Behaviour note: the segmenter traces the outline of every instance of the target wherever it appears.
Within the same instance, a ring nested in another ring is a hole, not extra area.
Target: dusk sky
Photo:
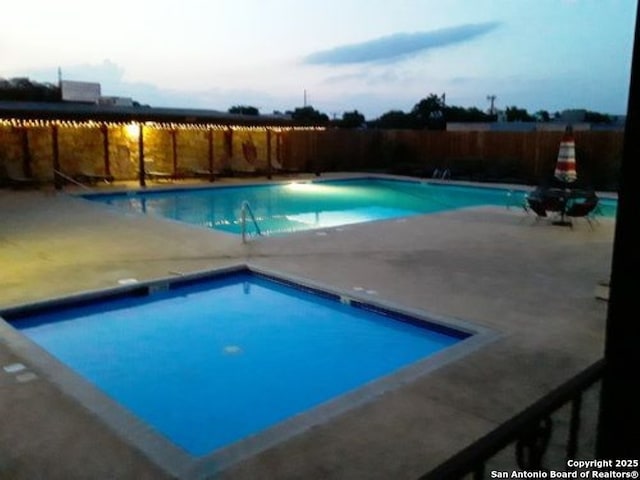
[[[305,90],[307,104],[332,116],[357,109],[371,120],[390,110],[409,111],[416,102],[432,93],[446,94],[447,104],[488,109],[487,95],[495,95],[497,108],[516,106],[530,111],[581,108],[611,114],[626,113],[636,0],[180,0],[86,2],[78,0],[21,0],[4,3],[0,36],[0,78],[23,77],[55,83],[59,66],[64,80],[100,82],[103,95],[126,96],[152,106],[225,110],[234,105],[253,105],[264,114],[303,106]]]

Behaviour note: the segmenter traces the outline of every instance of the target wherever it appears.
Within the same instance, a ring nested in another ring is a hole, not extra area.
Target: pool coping
[[[90,291],[7,308],[0,310],[0,334],[10,346],[67,395],[75,399],[128,444],[139,450],[165,471],[179,478],[203,478],[223,471],[231,466],[301,433],[316,425],[323,424],[340,415],[376,399],[385,393],[400,388],[449,363],[459,359],[503,336],[500,332],[466,320],[434,314],[427,311],[409,308],[360,292],[344,291],[318,282],[256,266],[250,263],[240,263],[235,265],[104,289]],[[342,302],[399,314],[434,325],[472,335],[446,349],[332,399],[260,432],[200,457],[191,456],[155,430],[14,328],[1,317],[33,313],[40,310],[78,304],[108,297],[136,295],[152,295],[154,291],[164,290],[174,283],[198,281],[246,271],[305,290],[327,294]]]
[[[520,185],[488,184],[484,185],[472,184],[468,182],[444,181],[435,179],[406,177],[396,175],[367,173],[346,175],[342,174],[323,178],[318,177],[270,181],[268,182],[255,180],[245,184],[187,185],[178,186],[172,185],[165,185],[108,191],[76,192],[69,195],[74,198],[93,203],[100,202],[101,206],[116,214],[139,216],[149,216],[145,211],[128,210],[119,205],[114,205],[94,199],[102,197],[137,198],[143,195],[157,195],[177,193],[187,193],[211,190],[234,190],[250,188],[269,188],[294,184],[306,184],[341,183],[363,181],[382,181],[447,188],[468,188],[505,193],[505,207],[510,208],[520,206],[522,202],[513,203],[512,197],[514,193],[526,194],[529,188]],[[317,232],[358,224],[401,219],[419,215],[439,213],[440,212],[415,212],[414,214],[349,223],[341,225],[334,225],[289,231],[278,231],[265,235],[259,232],[248,233],[246,238],[255,238],[263,236],[272,237],[277,237],[303,234],[309,232]],[[244,234],[211,226],[206,226],[157,214],[151,214],[161,220],[187,226],[191,228],[210,230],[234,238],[242,236],[244,242]],[[459,207],[452,207],[453,210],[471,208],[475,208],[479,205],[471,205]]]
[[[274,180],[253,179],[245,184],[231,183],[175,185],[156,185],[149,187],[124,188],[108,191],[77,191],[69,195],[75,198],[94,203],[98,200],[92,198],[112,196],[127,198],[136,198],[142,195],[156,195],[186,192],[226,189],[261,188],[267,188],[297,183],[338,183],[354,181],[376,180],[448,188],[467,188],[504,193],[505,197],[504,207],[508,209],[524,207],[525,200],[513,201],[513,194],[527,194],[536,187],[522,184],[481,183],[457,180],[445,180],[430,178],[420,178],[390,174],[372,173],[336,173],[325,177],[317,176],[313,177],[280,179]],[[293,235],[309,232],[316,232],[355,224],[409,218],[413,215],[394,218],[386,218],[346,224],[282,232],[278,231],[266,236],[275,237]],[[153,215],[162,220],[188,226],[194,228],[210,230],[232,237],[240,237],[241,233],[184,221],[160,215]],[[124,209],[119,206],[101,202],[103,206],[118,214],[146,216],[147,213]],[[599,192],[595,192],[601,200],[612,201],[617,201],[617,194],[613,192]],[[476,208],[484,205],[468,205],[470,206],[454,207],[455,210],[459,209]],[[262,236],[260,232],[248,234],[248,238],[254,238]],[[416,213],[415,216],[438,213]]]
[[[367,179],[385,180],[421,184],[425,184],[508,190],[527,192],[535,189],[538,185],[531,185],[515,183],[481,182],[464,180],[448,179],[444,180],[430,177],[416,177],[384,173],[362,172],[326,172],[321,175],[291,177],[276,179],[257,178],[243,179],[243,183],[231,183],[223,180],[212,183],[211,182],[190,184],[168,184],[140,186],[115,186],[106,191],[99,188],[86,190],[66,191],[71,196],[81,198],[87,196],[116,195],[122,195],[142,193],[169,193],[174,191],[205,190],[223,188],[241,188],[248,187],[278,185],[294,183],[311,183],[334,182]],[[618,196],[617,192],[611,191],[598,190],[594,192],[601,198],[616,200]]]
[[[444,181],[439,179],[407,177],[387,174],[355,174],[347,176],[340,174],[324,177],[300,178],[266,181],[259,179],[240,184],[232,183],[176,185],[156,185],[149,187],[118,188],[110,191],[98,190],[73,192],[68,194],[74,197],[88,199],[92,197],[113,196],[134,197],[140,194],[157,194],[208,190],[255,188],[262,187],[267,188],[272,186],[302,183],[336,183],[367,180],[378,180],[403,183],[418,184],[424,184],[447,187],[465,187],[492,190],[519,191],[524,192],[531,190],[533,186],[506,184],[488,183],[484,184],[464,181],[448,180]]]

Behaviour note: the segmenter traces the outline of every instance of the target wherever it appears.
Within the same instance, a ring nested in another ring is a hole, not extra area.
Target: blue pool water
[[[295,287],[249,271],[240,271],[206,280],[182,284],[144,296],[127,296],[74,306],[60,307],[9,319],[17,329],[173,442],[194,456],[201,456],[263,430],[295,415],[456,344],[471,334],[388,312],[345,303],[332,296]]]
[[[485,205],[501,206],[522,205],[525,192],[494,188],[483,188],[367,178],[361,179],[252,186],[178,190],[104,195],[84,195],[89,199],[103,202],[137,212],[150,214],[233,233],[241,233],[240,211],[242,203],[248,201],[254,213],[261,231],[265,234],[277,234],[430,213],[466,207]]]
[[[596,211],[596,214],[605,217],[611,218],[615,218],[617,210],[617,200],[610,198],[600,198]]]

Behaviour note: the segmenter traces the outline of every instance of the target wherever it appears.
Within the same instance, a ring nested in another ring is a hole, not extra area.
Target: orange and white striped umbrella
[[[573,182],[577,179],[575,151],[575,141],[573,136],[569,130],[564,135],[561,141],[556,165],[554,173],[554,176],[559,180],[566,183]]]

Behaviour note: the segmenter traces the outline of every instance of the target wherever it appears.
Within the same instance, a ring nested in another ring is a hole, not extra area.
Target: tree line
[[[440,96],[432,93],[416,103],[410,111],[390,110],[376,119],[367,121],[364,115],[357,110],[343,112],[341,118],[330,119],[328,115],[317,110],[311,106],[300,107],[283,112],[276,111],[272,113],[286,115],[297,121],[324,125],[339,128],[421,129],[444,130],[448,122],[496,122],[499,114],[483,111],[474,106],[468,108],[446,104],[444,95]],[[54,84],[31,81],[27,78],[17,78],[5,79],[0,77],[0,101],[29,101],[62,102],[60,86]],[[560,117],[560,112],[551,113],[545,110],[540,110],[532,114],[525,109],[509,105],[501,114],[506,122],[549,122]],[[608,115],[587,110],[583,121],[596,124],[611,124],[614,120]],[[248,115],[260,115],[259,109],[249,105],[236,105],[228,108],[229,113]],[[137,101],[133,105],[140,105]]]
[[[7,101],[30,101],[53,102],[57,102],[61,101],[61,92],[59,86],[49,83],[41,83],[32,81],[27,78],[17,78],[5,79],[0,77],[0,100]]]
[[[367,121],[362,113],[357,110],[344,112],[341,118],[330,119],[327,115],[310,106],[301,107],[283,113],[298,121],[313,123],[319,123],[339,128],[416,129],[445,130],[447,123],[455,122],[468,123],[478,123],[497,122],[500,114],[485,112],[476,107],[464,107],[446,104],[444,98],[435,94],[431,94],[417,102],[410,111],[392,110],[385,113],[376,119]],[[508,106],[500,115],[505,122],[548,122],[561,118],[561,113],[557,111],[552,113],[542,109],[531,115],[526,109],[515,106]],[[586,111],[584,117],[585,122],[597,124],[610,124],[614,121],[609,115],[590,111]],[[239,105],[230,108],[228,112],[252,115],[259,115],[260,111],[256,107]]]

